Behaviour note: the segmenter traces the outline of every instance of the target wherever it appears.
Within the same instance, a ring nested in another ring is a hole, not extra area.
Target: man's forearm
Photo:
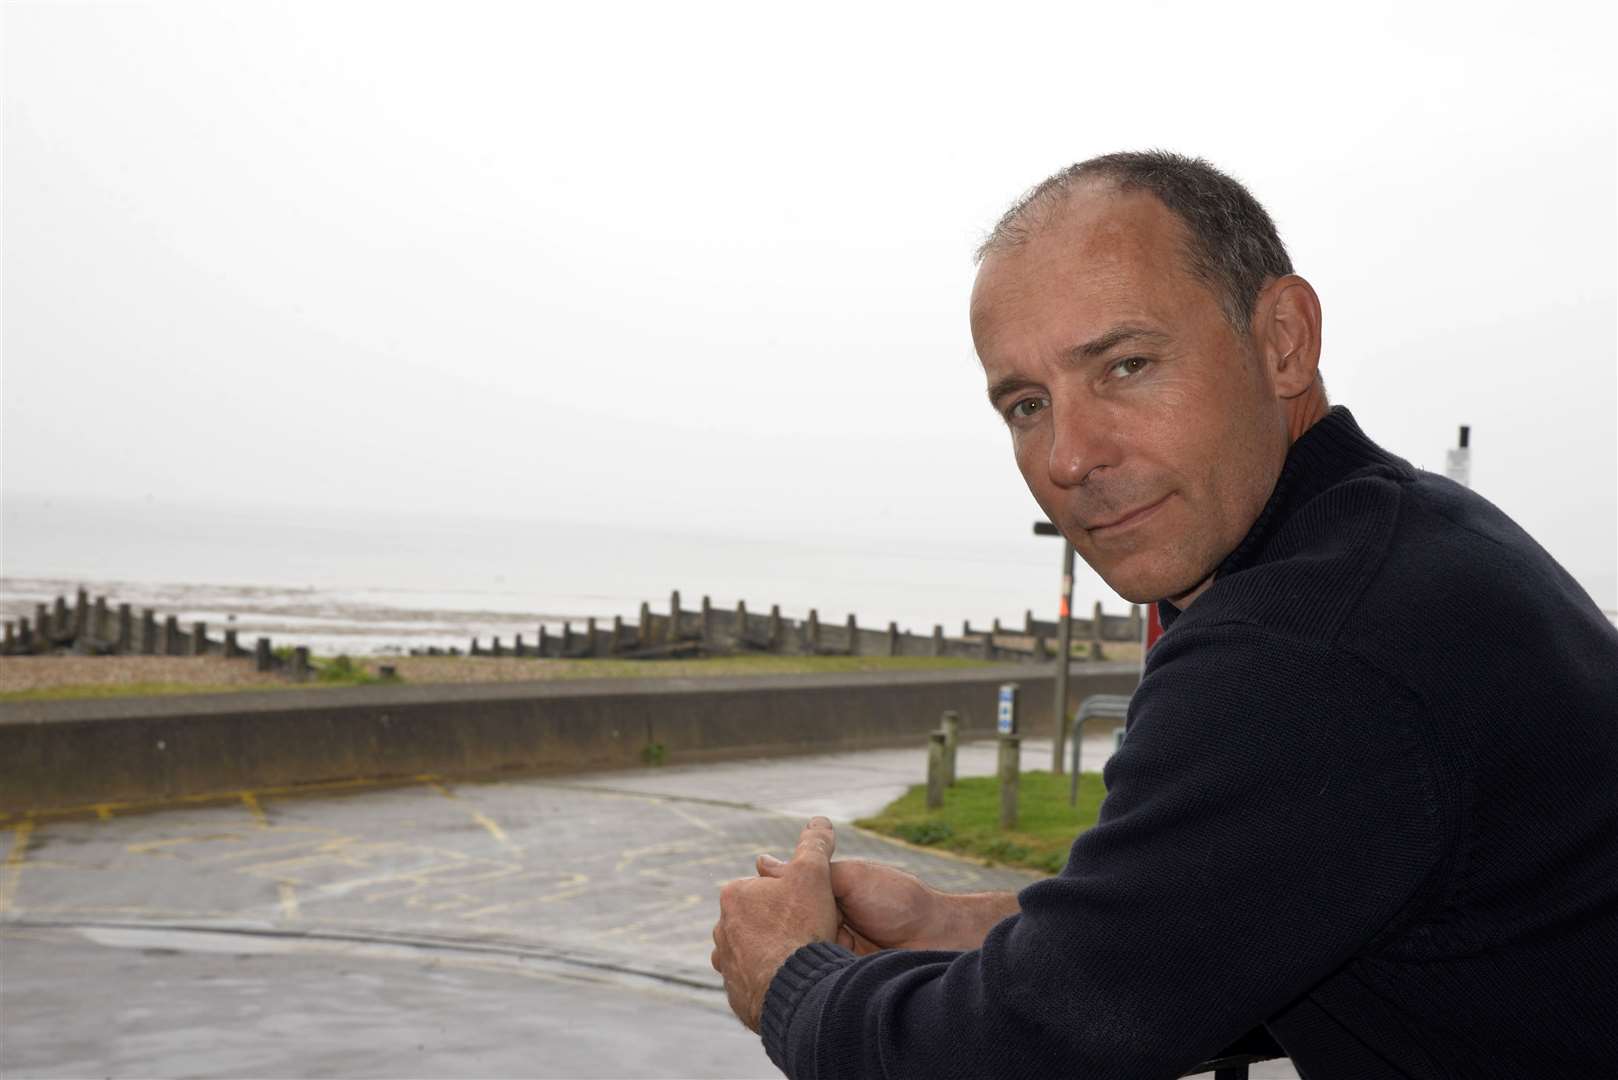
[[[928,947],[963,951],[979,948],[989,931],[1002,920],[1021,912],[1015,892],[987,892],[963,894],[938,894],[941,916],[935,943],[929,940]]]

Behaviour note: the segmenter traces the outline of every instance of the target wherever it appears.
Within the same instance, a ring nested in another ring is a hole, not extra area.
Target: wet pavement
[[[758,851],[788,855],[807,816],[821,812],[840,822],[874,812],[923,777],[924,751],[920,748],[456,785],[425,776],[416,784],[296,795],[244,791],[236,801],[127,814],[114,807],[83,817],[0,820],[6,860],[0,867],[0,1076],[740,1077],[777,1075],[755,1037],[733,1020],[708,960],[719,885],[750,870]],[[837,852],[900,864],[946,890],[1016,889],[1034,877],[910,848],[844,826]],[[992,774],[995,745],[984,741],[961,747],[961,775]],[[1100,732],[1086,741],[1086,767],[1100,767],[1111,737]],[[1024,746],[1024,768],[1048,768],[1049,743]]]

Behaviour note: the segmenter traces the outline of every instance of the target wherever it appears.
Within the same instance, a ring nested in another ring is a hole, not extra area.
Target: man
[[[739,1017],[763,1034],[769,1055],[791,1077],[962,1076],[1173,1077],[1262,1027],[1307,1077],[1618,1077],[1618,634],[1578,585],[1522,531],[1485,500],[1382,451],[1326,395],[1319,373],[1321,311],[1314,290],[1295,272],[1267,214],[1243,187],[1203,162],[1153,152],[1099,157],[1056,175],[1011,209],[985,245],[970,309],[973,337],[1022,474],[1040,505],[1111,588],[1132,601],[1158,601],[1167,626],[1131,703],[1126,740],[1105,771],[1108,794],[1097,826],[1078,837],[1063,873],[1011,895],[944,896],[892,868],[830,860],[835,840],[824,818],[810,823],[792,860],[724,888],[714,956]]]

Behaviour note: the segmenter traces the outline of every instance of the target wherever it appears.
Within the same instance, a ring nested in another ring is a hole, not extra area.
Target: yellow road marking
[[[299,904],[295,890],[292,884],[282,881],[278,886],[280,904],[283,916],[287,919],[296,919],[299,915]]]
[[[261,827],[268,827],[269,823],[266,814],[252,791],[242,791],[239,796],[241,801],[254,817],[257,824]]]
[[[106,804],[99,804],[94,807],[97,816],[101,821],[111,820],[113,816],[112,807]]]
[[[521,849],[511,841],[506,833],[496,822],[479,812],[473,812],[472,817],[482,827],[502,846],[515,853],[520,853]]]
[[[677,816],[690,823],[714,835],[724,835],[723,831],[698,817],[693,813],[682,808],[678,803],[670,802],[665,806]]]
[[[0,868],[0,913],[8,912],[12,907],[19,885],[26,857],[30,836],[34,828],[34,822],[26,819],[12,828],[13,841],[4,863]]]

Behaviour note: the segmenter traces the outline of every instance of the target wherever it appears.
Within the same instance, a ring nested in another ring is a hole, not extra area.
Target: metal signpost
[[[1064,742],[1069,728],[1066,710],[1071,656],[1071,605],[1074,577],[1075,553],[1072,544],[1064,538],[1062,581],[1059,609],[1057,654],[1058,660],[1055,673],[1054,702],[1054,729],[1052,771],[1059,774],[1063,770]],[[1051,522],[1036,522],[1033,529],[1036,535],[1060,535],[1059,530]]]
[[[1470,472],[1469,425],[1461,425],[1459,429],[1458,447],[1446,451],[1445,475],[1450,479],[1466,487],[1470,487]]]

